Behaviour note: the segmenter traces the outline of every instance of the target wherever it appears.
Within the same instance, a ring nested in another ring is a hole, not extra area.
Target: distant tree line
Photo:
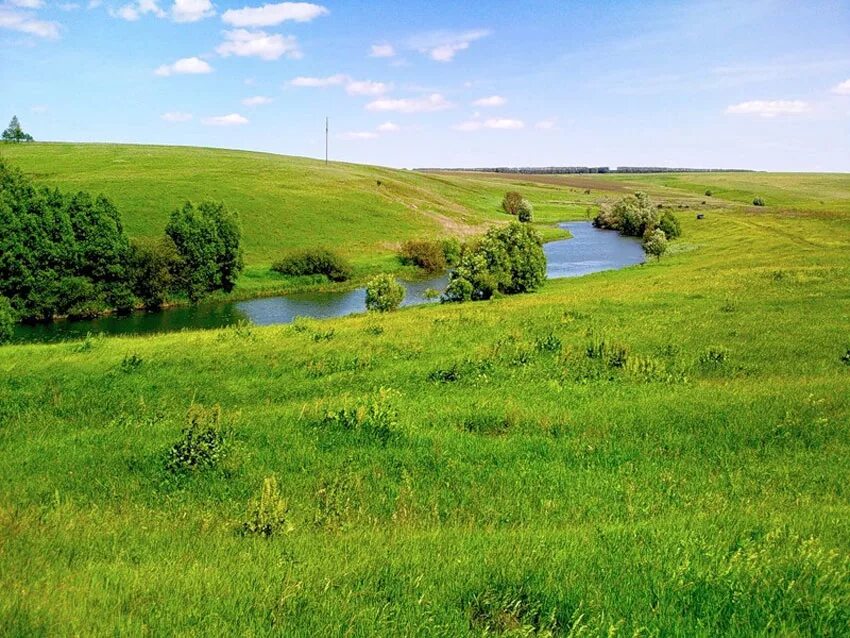
[[[573,167],[502,167],[480,168],[429,168],[415,169],[424,172],[437,171],[498,173],[521,174],[593,174],[620,173],[666,173],[693,172],[697,173],[710,172],[754,172],[748,169],[717,169],[654,167],[629,167],[623,166],[615,168],[610,168],[606,166],[595,167],[575,166]]]
[[[126,235],[117,208],[104,196],[93,197],[86,192],[64,193],[55,188],[37,187],[21,172],[0,159],[0,306],[10,309],[16,319],[28,321],[48,320],[58,316],[89,317],[113,311],[126,312],[140,306],[156,308],[174,296],[184,296],[193,302],[216,290],[231,291],[243,266],[240,244],[241,235],[236,216],[219,203],[205,202],[197,206],[189,202],[172,212],[163,236],[155,241],[131,242]]]
[[[2,133],[2,140],[5,142],[30,142],[34,141],[33,137],[29,134],[23,131],[17,116],[13,116],[8,126]]]

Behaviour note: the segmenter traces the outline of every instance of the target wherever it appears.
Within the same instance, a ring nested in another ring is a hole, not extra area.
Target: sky
[[[0,0],[0,120],[17,114],[24,129],[38,140],[170,144],[236,148],[323,158],[325,117],[330,118],[330,159],[400,167],[583,166],[653,166],[850,172],[850,1],[704,0],[697,2],[582,2],[537,0],[400,2],[396,0],[263,3],[259,0]]]

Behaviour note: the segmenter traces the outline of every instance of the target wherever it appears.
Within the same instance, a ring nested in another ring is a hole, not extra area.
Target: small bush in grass
[[[242,525],[242,533],[246,535],[259,535],[265,539],[277,534],[290,532],[293,528],[288,519],[288,507],[286,501],[281,497],[277,481],[273,475],[264,479],[262,491],[249,505],[247,518]]]
[[[124,356],[120,365],[120,370],[125,373],[131,373],[137,371],[143,363],[143,359],[137,354],[133,353],[132,355],[126,355]]]
[[[659,229],[656,229],[646,234],[643,241],[643,248],[646,254],[656,257],[656,259],[660,259],[662,255],[666,252],[668,245],[667,238],[663,230]]]
[[[522,199],[518,208],[517,213],[518,221],[525,223],[529,223],[533,221],[533,206],[529,200]]]
[[[183,431],[182,438],[171,447],[166,454],[165,465],[170,472],[177,474],[194,472],[214,468],[223,460],[227,453],[228,436],[221,424],[221,407],[208,408],[198,405],[193,405],[187,415],[188,425]]]
[[[272,265],[272,270],[284,275],[293,276],[323,275],[332,281],[338,282],[350,279],[353,275],[353,268],[348,261],[333,251],[321,248],[300,250],[288,254]]]
[[[846,365],[850,367],[850,348],[848,348],[845,353],[841,358],[841,362]]]
[[[561,351],[562,347],[561,339],[553,333],[550,333],[545,336],[537,339],[535,343],[535,348],[538,352],[557,353]]]
[[[509,191],[504,195],[502,202],[502,207],[505,212],[512,215],[517,215],[519,210],[520,205],[523,200],[522,196],[519,192],[513,191]]]
[[[754,198],[752,203],[754,206],[758,206],[762,207],[766,205],[765,200],[760,196],[758,196]]]
[[[5,297],[0,296],[0,344],[6,343],[12,338],[15,322],[15,315],[8,299]]]
[[[711,190],[710,189],[706,189],[704,193],[705,196],[707,197],[711,197],[713,194]]]
[[[379,274],[369,281],[366,288],[366,307],[368,311],[385,312],[397,309],[403,300],[405,295],[405,289],[392,275],[386,274]]]
[[[403,244],[399,253],[399,256],[402,262],[408,265],[414,265],[429,272],[437,272],[445,269],[448,263],[445,254],[444,248],[442,242],[438,241],[418,240],[410,240]]]
[[[398,433],[399,415],[396,406],[396,399],[399,393],[391,389],[381,388],[378,393],[363,401],[347,405],[337,409],[326,410],[319,423],[322,426],[365,435],[385,443]]]

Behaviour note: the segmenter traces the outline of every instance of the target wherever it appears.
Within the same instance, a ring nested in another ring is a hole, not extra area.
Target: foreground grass
[[[422,307],[392,314],[266,327],[0,348],[0,555],[0,624],[9,634],[476,635],[846,635],[850,609],[850,368],[842,359],[849,348],[850,220],[842,212],[715,210],[704,220],[684,219],[684,238],[662,262],[548,284],[540,294],[462,306]],[[191,404],[220,405],[232,434],[230,454],[217,469],[176,477],[165,470],[162,455],[179,437]],[[272,474],[287,498],[291,528],[264,540],[238,534],[249,501]],[[333,427],[320,418],[325,409],[373,404],[383,388],[397,414],[387,417],[387,432]]]

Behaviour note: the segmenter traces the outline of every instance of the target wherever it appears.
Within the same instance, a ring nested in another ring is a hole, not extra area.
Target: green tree
[[[517,209],[517,216],[519,221],[525,223],[529,223],[533,221],[533,206],[529,200],[522,199]]]
[[[667,239],[671,240],[681,236],[681,227],[679,219],[670,211],[666,211],[661,217],[658,224],[658,228],[664,232]]]
[[[11,120],[8,127],[3,131],[2,136],[3,141],[12,142],[24,142],[33,141],[32,136],[24,132],[21,127],[16,114]]]
[[[15,315],[11,305],[7,298],[0,296],[0,344],[8,342],[12,338],[15,322]]]
[[[165,236],[155,241],[136,240],[131,243],[130,262],[131,283],[133,292],[142,302],[146,308],[155,309],[163,305],[174,288],[175,284],[175,277],[181,270],[180,257],[174,244],[170,237]]]
[[[405,297],[405,289],[392,275],[383,273],[376,276],[369,281],[366,288],[366,307],[368,311],[386,312],[397,309]]]
[[[663,230],[659,229],[655,229],[647,233],[643,241],[643,247],[645,252],[649,255],[656,257],[656,259],[660,259],[662,255],[666,252],[668,245],[667,238]]]
[[[653,207],[646,193],[636,192],[637,193],[622,198],[612,205],[604,205],[593,222],[596,227],[621,231],[623,235],[642,237],[648,229],[654,229],[658,224],[658,213],[657,208]]]

